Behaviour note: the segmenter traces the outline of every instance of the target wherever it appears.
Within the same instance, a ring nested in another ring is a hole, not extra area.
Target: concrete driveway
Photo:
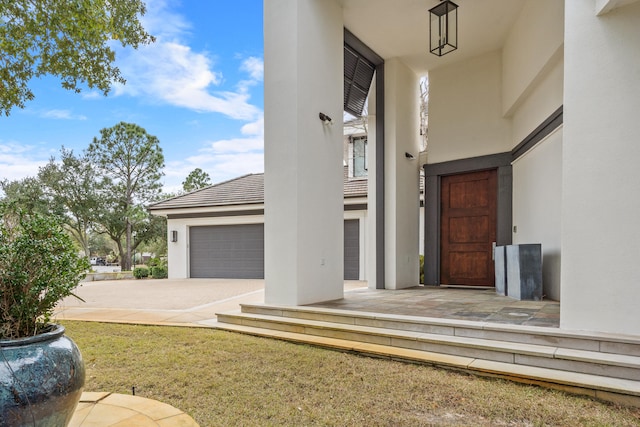
[[[75,320],[185,326],[205,326],[206,323],[216,319],[216,312],[238,310],[241,303],[264,303],[264,280],[235,279],[146,279],[144,280],[124,280],[84,282],[75,292],[84,302],[72,297],[65,298],[58,306],[54,315],[54,320]],[[345,281],[345,290],[366,287],[366,282],[358,281]]]

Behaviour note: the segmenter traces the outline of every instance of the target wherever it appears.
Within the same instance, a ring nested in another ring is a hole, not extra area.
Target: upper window
[[[350,177],[366,177],[368,173],[367,144],[367,136],[359,136],[357,137],[351,137],[349,150],[351,162],[350,166]]]

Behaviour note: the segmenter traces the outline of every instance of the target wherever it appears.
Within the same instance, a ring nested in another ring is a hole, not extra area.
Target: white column
[[[385,208],[385,289],[399,289],[419,285],[419,149],[419,80],[417,75],[397,58],[385,61]],[[415,159],[408,159],[404,153],[412,155]]]
[[[265,302],[271,304],[299,305],[341,298],[343,294],[343,168],[342,163],[343,31],[342,8],[333,0],[264,0],[265,69]],[[334,124],[324,124],[318,117],[321,112],[331,117]]]
[[[640,57],[637,53],[640,48],[640,2],[622,7],[602,16],[596,16],[593,1],[565,1],[565,51],[562,236],[561,285],[561,328],[640,335],[640,230],[640,127],[637,120],[640,107]]]

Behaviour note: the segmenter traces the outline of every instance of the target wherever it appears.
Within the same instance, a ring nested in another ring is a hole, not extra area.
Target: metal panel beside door
[[[226,278],[259,279],[264,278],[264,224],[240,224],[238,225],[208,226],[198,226],[189,228],[190,244],[190,278]]]

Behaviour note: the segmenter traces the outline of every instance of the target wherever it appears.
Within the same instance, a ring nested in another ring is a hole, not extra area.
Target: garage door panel
[[[231,278],[260,279],[264,277],[264,224],[242,224],[240,225],[206,226],[190,227],[190,278]]]
[[[360,237],[359,220],[344,220],[344,280],[359,280],[360,252]]]

